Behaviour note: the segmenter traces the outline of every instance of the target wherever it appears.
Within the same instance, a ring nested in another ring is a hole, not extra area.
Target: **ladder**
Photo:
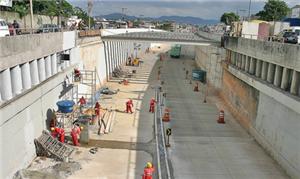
[[[58,159],[64,161],[68,160],[67,159],[72,153],[75,149],[74,148],[59,141],[51,136],[50,133],[44,130],[42,133],[42,135],[36,139],[35,138],[35,142],[37,149],[37,150],[40,155],[53,156]]]

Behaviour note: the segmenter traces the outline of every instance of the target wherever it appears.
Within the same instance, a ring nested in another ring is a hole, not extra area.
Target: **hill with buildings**
[[[141,17],[131,16],[125,15],[121,13],[111,13],[113,14],[101,15],[96,17],[102,17],[102,18],[114,20],[123,19],[123,18],[128,20],[141,19],[145,20],[162,21],[174,21],[179,24],[191,24],[200,25],[211,24],[215,24],[219,22],[218,20],[210,19],[204,19],[196,17],[186,16],[162,16],[157,18],[147,17]]]

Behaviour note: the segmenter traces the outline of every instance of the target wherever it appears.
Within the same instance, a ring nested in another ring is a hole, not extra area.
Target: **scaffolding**
[[[81,77],[76,79],[74,72],[72,74],[71,82],[69,81],[71,89],[70,93],[71,101],[72,99],[75,103],[75,104],[71,113],[62,113],[59,111],[55,111],[56,121],[58,122],[58,126],[64,128],[66,133],[69,133],[75,121],[82,115],[80,109],[80,108],[77,104],[79,100],[82,96],[86,99],[87,103],[84,107],[84,108],[91,109],[93,108],[96,102],[95,93],[96,95],[96,70],[84,70],[80,71],[80,76]],[[87,91],[81,92],[79,88],[80,85],[84,85],[88,87]]]
[[[81,72],[80,79],[75,79],[75,76],[73,72],[73,81],[74,85],[73,90],[73,101],[78,102],[81,97],[83,96],[87,101],[87,107],[92,107],[95,105],[96,101],[94,95],[95,97],[96,89],[96,70],[82,70]],[[80,92],[79,87],[80,83],[82,85],[86,85],[90,89],[85,92]]]

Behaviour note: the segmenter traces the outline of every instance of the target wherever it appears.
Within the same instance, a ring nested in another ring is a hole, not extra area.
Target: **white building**
[[[293,7],[292,10],[291,18],[300,18],[300,5],[297,5]]]

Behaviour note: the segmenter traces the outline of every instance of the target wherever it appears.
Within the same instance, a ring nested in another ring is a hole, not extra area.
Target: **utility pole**
[[[88,25],[90,30],[91,22],[90,23],[91,19],[90,21],[91,12],[93,7],[93,3],[92,0],[89,0],[88,3],[88,14],[89,18]]]
[[[31,28],[30,32],[32,35],[33,31],[33,5],[32,0],[30,0],[30,12],[31,16],[30,14],[31,22]]]
[[[249,2],[248,16],[248,21],[252,20],[250,19],[251,13],[251,0]]]
[[[122,8],[122,20],[124,21],[125,20],[126,12],[127,8],[123,7]]]

